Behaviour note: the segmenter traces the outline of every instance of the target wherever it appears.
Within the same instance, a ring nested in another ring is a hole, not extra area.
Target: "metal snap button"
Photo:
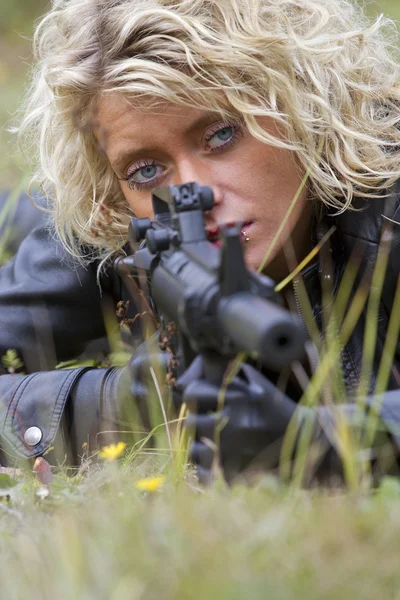
[[[43,435],[41,429],[35,426],[27,429],[24,435],[24,440],[27,445],[32,447],[38,445],[42,439]]]

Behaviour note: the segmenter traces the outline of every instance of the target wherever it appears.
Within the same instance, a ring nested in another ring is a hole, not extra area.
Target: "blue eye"
[[[155,177],[157,173],[157,167],[154,165],[149,165],[147,166],[142,168],[136,173],[142,176],[144,180],[146,180],[151,179]]]
[[[233,133],[233,128],[231,127],[226,127],[222,129],[215,135],[217,136],[223,141],[227,141],[232,137]]]
[[[212,127],[208,134],[205,136],[206,150],[213,152],[223,151],[235,143],[244,133],[244,128],[240,126],[240,124],[221,123]]]
[[[148,164],[142,166],[138,168],[129,176],[129,180],[135,183],[145,183],[155,178],[158,173],[157,169],[160,168],[154,163]]]
[[[234,134],[234,128],[231,126],[227,126],[222,128],[221,128],[208,136],[206,138],[207,146],[211,149],[223,145],[231,139]],[[223,142],[223,144],[218,144],[218,142]],[[217,143],[212,143],[215,141]]]
[[[138,164],[137,168],[133,169],[127,177],[122,179],[122,180],[127,182],[130,190],[141,189],[148,187],[154,187],[160,176],[166,169],[160,165],[158,165],[154,162]]]

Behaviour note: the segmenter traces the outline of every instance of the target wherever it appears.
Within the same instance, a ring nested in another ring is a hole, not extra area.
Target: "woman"
[[[134,358],[126,369],[81,369],[51,371],[56,362],[81,354],[89,342],[104,337],[104,307],[129,300],[120,280],[107,269],[111,256],[125,245],[130,216],[151,216],[151,187],[194,181],[213,187],[216,207],[206,215],[206,226],[212,240],[221,223],[241,219],[245,224],[242,231],[247,265],[281,281],[312,249],[333,223],[337,232],[331,237],[332,259],[314,261],[302,273],[317,320],[321,326],[320,274],[337,289],[356,240],[363,265],[374,263],[385,217],[397,221],[399,201],[399,66],[390,53],[390,44],[396,37],[394,28],[382,18],[370,27],[360,8],[345,0],[219,0],[136,0],[58,0],[37,28],[35,43],[37,62],[19,135],[37,161],[37,177],[49,199],[50,217],[55,233],[51,241],[43,230],[37,230],[21,247],[16,259],[1,271],[0,312],[2,354],[9,348],[17,349],[30,375],[2,375],[0,382],[4,411],[3,447],[27,457],[43,454],[53,442],[56,432],[70,440],[71,460],[75,460],[82,443],[121,419],[121,387],[127,373],[139,387]],[[393,245],[381,301],[376,357],[382,352],[398,274],[398,228],[393,224]],[[364,323],[361,317],[345,349],[344,378],[351,396],[355,394],[360,374]],[[269,444],[282,438],[296,405],[287,398],[263,416],[261,430],[270,432]],[[186,389],[198,372],[184,375],[180,388],[187,400],[197,394]],[[137,337],[139,322],[132,307],[125,316]],[[272,242],[295,196],[296,200],[277,243]],[[399,387],[395,363],[388,382],[388,389]],[[243,423],[238,423],[233,438],[240,441]],[[376,364],[367,391],[375,390]],[[225,436],[235,420],[231,414]],[[392,39],[383,34],[387,24]],[[249,388],[241,392],[245,402]],[[101,294],[95,281],[99,274]]]

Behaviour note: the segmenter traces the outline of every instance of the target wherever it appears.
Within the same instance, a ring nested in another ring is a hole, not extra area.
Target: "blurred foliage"
[[[229,490],[222,483],[205,493],[199,490],[191,473],[176,480],[167,469],[162,474],[166,483],[155,491],[143,492],[141,483],[148,474],[159,477],[160,471],[150,461],[127,468],[114,462],[97,468],[86,458],[79,473],[73,478],[61,470],[47,486],[30,476],[11,471],[0,478],[0,571],[3,598],[16,599],[35,597],[41,600],[67,599],[98,600],[203,600],[215,598],[219,600],[340,600],[367,600],[394,599],[399,597],[400,575],[398,564],[400,545],[400,489],[397,480],[386,480],[374,496],[333,497],[319,492],[306,494],[283,489],[271,478],[262,478],[251,489],[238,485]]]
[[[6,0],[0,0],[0,138],[0,191],[12,187],[21,181],[24,162],[15,147],[14,140],[11,135],[6,132],[5,128],[9,125],[13,114],[17,108],[22,94],[27,72],[32,59],[31,44],[34,21],[45,12],[49,4],[49,0],[14,0],[10,2]]]
[[[377,1],[375,0],[371,0],[366,2],[368,9],[369,14],[384,13],[400,21],[400,4],[399,0],[381,0]]]
[[[49,0],[35,0],[33,3],[32,0],[14,0],[10,2],[7,0],[0,1],[0,40],[6,40],[12,43],[17,43],[18,34],[26,35],[30,36],[32,31],[32,23],[40,14],[44,13],[49,4]]]

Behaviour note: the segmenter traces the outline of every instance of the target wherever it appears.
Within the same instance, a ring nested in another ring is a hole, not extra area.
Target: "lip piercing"
[[[242,230],[241,232],[245,239],[245,241],[246,243],[250,241],[250,238],[248,237],[246,232]]]

